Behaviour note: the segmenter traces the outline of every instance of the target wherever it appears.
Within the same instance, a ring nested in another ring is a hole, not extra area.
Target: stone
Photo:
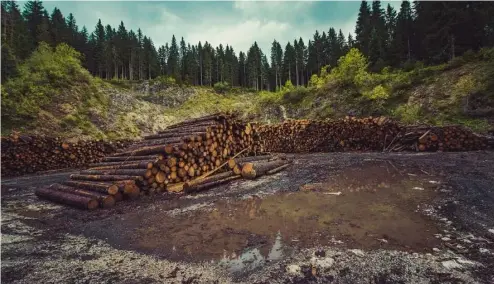
[[[433,250],[432,248],[433,252],[438,252],[441,250],[437,248],[433,248]]]
[[[443,267],[444,267],[448,269],[453,269],[462,268],[463,266],[454,260],[447,260],[449,261],[444,261],[441,263]]]
[[[490,254],[490,251],[488,249],[484,248],[479,248],[479,252],[483,254]]]
[[[297,275],[301,273],[301,267],[298,265],[297,265],[291,264],[293,265],[288,265],[286,269],[288,273],[293,275]]]
[[[457,258],[456,261],[461,264],[471,265],[473,265],[471,266],[476,265],[476,263],[466,259],[462,258]]]
[[[316,255],[314,256],[320,257],[324,257],[326,256],[326,252],[325,251],[321,249],[322,250],[316,250],[314,254]]]
[[[447,237],[444,237],[440,239],[443,241],[450,241],[451,239]]]
[[[355,255],[361,257],[363,257],[365,255],[364,251],[363,251],[360,249],[351,249],[350,252],[351,252]]]
[[[315,266],[321,269],[324,269],[332,267],[334,263],[335,262],[333,258],[327,257],[320,259],[316,259],[315,264]]]

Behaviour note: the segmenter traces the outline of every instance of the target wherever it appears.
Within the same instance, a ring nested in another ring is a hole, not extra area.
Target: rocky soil
[[[56,173],[2,180],[2,283],[316,283],[494,283],[494,152],[471,152],[466,153],[412,153],[392,154],[370,153],[334,153],[293,155],[294,164],[284,172],[252,181],[239,180],[198,194],[186,196],[167,195],[148,197],[132,202],[122,202],[110,210],[82,211],[39,200],[32,194],[35,188],[66,179],[70,172]]]

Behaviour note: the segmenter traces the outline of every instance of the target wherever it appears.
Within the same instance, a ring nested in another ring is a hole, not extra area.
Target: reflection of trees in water
[[[276,238],[272,247],[268,254],[269,255],[264,256],[259,248],[250,249],[244,252],[237,257],[236,253],[234,252],[230,254],[224,249],[223,258],[219,262],[220,265],[226,267],[229,272],[243,272],[251,270],[256,268],[262,265],[267,261],[273,261],[281,259],[283,255],[283,248],[281,238],[281,233],[278,231]]]

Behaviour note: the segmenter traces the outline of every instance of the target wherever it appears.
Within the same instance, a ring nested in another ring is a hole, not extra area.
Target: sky
[[[178,42],[182,36],[185,41],[194,44],[207,41],[214,46],[221,44],[233,46],[237,56],[240,50],[246,52],[251,45],[256,41],[263,51],[268,55],[274,38],[280,42],[283,48],[289,40],[292,44],[294,39],[302,37],[306,44],[316,30],[327,32],[331,26],[337,30],[341,29],[346,36],[354,32],[360,1],[320,1],[316,2],[276,1],[257,2],[251,1],[223,1],[209,2],[203,1],[193,2],[177,1],[173,2],[169,1],[42,1],[50,15],[55,7],[59,8],[65,17],[72,12],[79,27],[85,25],[89,32],[93,31],[98,19],[102,20],[103,25],[109,24],[116,29],[122,20],[127,30],[141,28],[144,34],[152,39],[156,48],[170,41],[174,33]],[[383,9],[389,3],[398,10],[401,2],[392,2],[382,1]]]

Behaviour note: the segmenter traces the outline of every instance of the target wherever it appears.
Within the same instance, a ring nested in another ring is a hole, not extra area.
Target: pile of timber
[[[459,151],[482,150],[494,146],[494,138],[477,134],[461,126],[446,126],[442,127],[426,126],[402,126],[386,117],[371,117],[363,118],[347,117],[343,119],[321,121],[313,120],[289,120],[279,124],[256,126],[256,132],[261,138],[263,150],[271,152],[297,153],[306,152],[366,151]]]
[[[410,126],[408,127],[404,127],[385,149],[386,152],[407,151],[462,151],[483,150],[488,148],[492,142],[488,137],[477,134],[461,126],[446,126],[442,127],[420,126]]]
[[[250,179],[254,179],[262,176],[276,173],[288,167],[293,162],[282,155],[273,155],[265,154],[267,155],[247,156],[236,158],[232,158],[228,160],[228,167],[229,169],[221,173],[205,177],[201,177],[184,183],[183,187],[184,193],[194,193],[211,188],[215,186],[229,182],[229,181],[241,178]]]
[[[93,199],[97,200],[100,207],[112,207],[112,202],[102,203],[102,199],[112,197],[116,202],[127,199],[133,199],[143,194],[152,195],[162,192],[180,192],[184,191],[185,184],[194,180],[199,181],[215,173],[223,174],[230,171],[241,174],[240,164],[234,164],[230,170],[227,166],[233,164],[232,157],[247,156],[255,155],[260,152],[261,147],[254,129],[250,124],[238,120],[234,114],[226,113],[221,113],[189,120],[170,126],[166,129],[156,134],[145,136],[143,140],[104,159],[98,163],[90,164],[89,168],[71,176],[69,181],[53,185],[37,192],[38,196],[44,198],[71,205],[78,202],[77,208],[93,209],[92,205],[96,204]],[[98,193],[92,197],[88,193]],[[259,174],[264,174],[264,167]]]
[[[362,118],[348,117],[344,119],[332,120],[288,120],[280,124],[264,125],[260,125],[255,128],[261,138],[264,151],[273,152],[296,153],[319,152],[352,151],[362,151],[383,150],[385,145],[391,141],[401,130],[398,124],[384,117],[375,117]]]
[[[42,171],[61,169],[71,167],[77,167],[82,166],[99,161],[105,156],[115,153],[118,150],[126,147],[131,143],[127,141],[106,142],[102,141],[81,141],[74,143],[68,142],[62,138],[58,137],[49,137],[21,135],[15,132],[9,136],[1,138],[1,169],[2,176],[14,176]]]

